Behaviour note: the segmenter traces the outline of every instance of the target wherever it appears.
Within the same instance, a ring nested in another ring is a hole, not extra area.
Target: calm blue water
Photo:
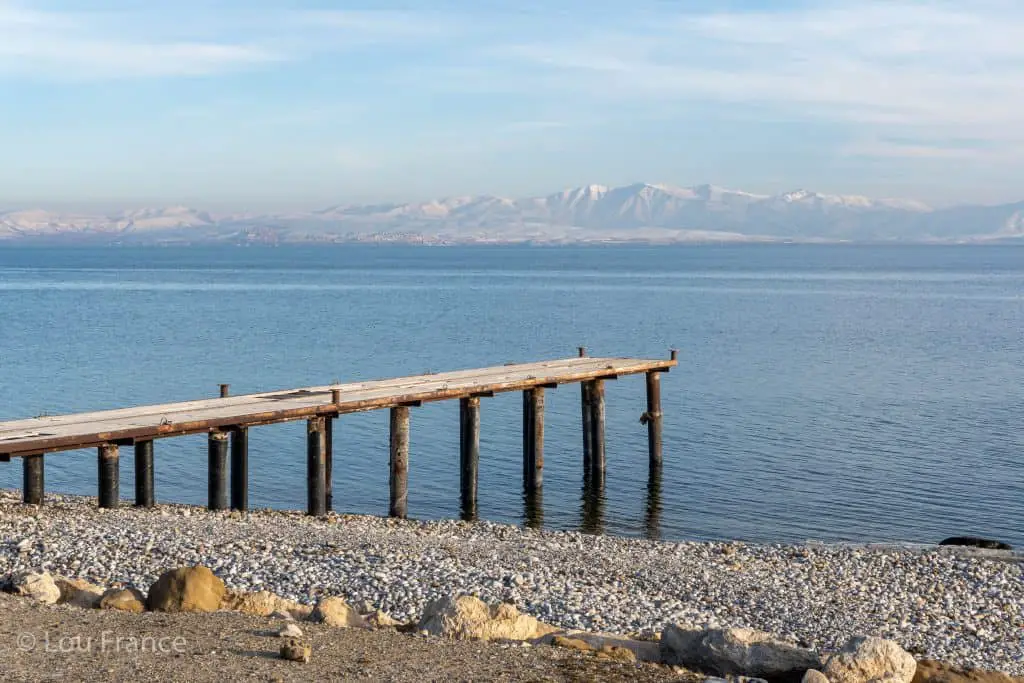
[[[665,465],[658,492],[648,488],[642,376],[608,383],[608,478],[604,499],[585,502],[581,489],[579,389],[572,385],[548,393],[543,524],[547,527],[601,529],[609,533],[681,539],[936,541],[950,534],[980,534],[1024,546],[1024,247],[755,246],[535,248],[517,247],[440,248],[343,246],[278,248],[0,249],[0,419],[213,396],[220,381],[237,393],[570,356],[581,343],[595,354],[667,357],[669,346],[680,348],[681,367],[664,377]],[[444,402],[413,410],[409,509],[412,517],[458,517],[458,402]],[[335,504],[340,511],[387,513],[387,412],[344,416],[336,427]],[[522,522],[520,395],[508,394],[484,400],[480,497],[482,518]],[[251,505],[304,508],[304,422],[253,429],[251,433]],[[205,436],[157,442],[157,499],[205,504]],[[48,457],[46,476],[50,490],[95,495],[95,453],[89,450]],[[0,465],[0,487],[20,487],[20,465]],[[131,457],[122,458],[122,493],[131,495]]]

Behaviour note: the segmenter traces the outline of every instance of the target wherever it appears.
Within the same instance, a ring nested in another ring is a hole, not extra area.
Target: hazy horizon
[[[411,4],[385,0],[368,9],[357,3],[222,0],[215,4],[189,0],[160,9],[125,0],[0,0],[0,86],[7,96],[0,127],[0,204],[3,208],[190,206],[212,210],[281,210],[382,202],[412,202],[460,195],[535,196],[592,183],[619,186],[641,181],[690,186],[708,183],[767,195],[802,188],[824,193],[915,199],[936,207],[1024,200],[1024,126],[1019,121],[1024,60],[1024,6],[1004,0],[979,0],[966,9],[956,3],[832,0],[812,6],[795,0],[737,0],[709,9],[654,2],[599,4],[572,0],[493,7],[453,0]]]

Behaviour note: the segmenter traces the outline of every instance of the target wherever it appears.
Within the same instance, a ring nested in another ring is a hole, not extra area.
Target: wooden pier
[[[321,516],[333,508],[333,422],[339,415],[388,408],[390,412],[390,516],[407,516],[410,409],[427,402],[459,399],[461,494],[462,518],[475,519],[480,451],[480,400],[502,392],[523,392],[523,487],[528,496],[537,496],[543,485],[543,455],[545,390],[569,383],[581,383],[583,479],[591,490],[603,489],[605,476],[605,381],[628,375],[646,375],[646,409],[640,420],[647,425],[651,477],[660,476],[662,453],[662,417],[660,401],[660,375],[678,364],[674,349],[669,359],[591,358],[580,347],[578,357],[558,360],[233,396],[226,384],[220,385],[219,398],[0,422],[0,461],[22,458],[24,503],[41,506],[44,498],[44,455],[86,448],[97,448],[98,504],[104,508],[116,508],[120,499],[119,464],[120,446],[133,446],[135,459],[135,505],[143,508],[155,505],[153,477],[154,440],[198,433],[208,434],[208,509],[248,509],[248,428],[299,420],[307,420],[307,514]]]

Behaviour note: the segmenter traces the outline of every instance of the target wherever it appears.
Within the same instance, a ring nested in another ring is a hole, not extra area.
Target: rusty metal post
[[[477,501],[480,446],[480,397],[475,397],[460,398],[460,489],[461,515],[464,520],[474,520],[477,515]]]
[[[117,508],[119,503],[119,447],[115,444],[103,444],[98,449],[98,504],[100,508]]]
[[[333,510],[333,426],[336,418],[331,417],[325,417],[324,431],[325,453],[325,503],[326,511],[329,512]]]
[[[662,464],[662,422],[661,399],[661,373],[657,371],[651,371],[646,374],[646,388],[647,410],[644,417],[648,428],[649,462],[653,466]]]
[[[598,488],[603,488],[605,475],[605,388],[603,380],[594,380],[591,384],[590,394],[591,414],[591,484]]]
[[[209,433],[208,440],[208,509],[215,511],[227,509],[228,505],[227,494],[228,449],[229,445],[228,434],[222,431],[214,431]]]
[[[326,463],[325,420],[322,416],[308,420],[307,425],[307,515],[321,517],[326,515]]]
[[[544,402],[544,390],[541,386],[523,391],[523,465],[524,487],[525,491],[537,491],[542,487],[543,481]]]
[[[407,517],[408,485],[409,433],[409,406],[397,406],[390,409],[390,506],[389,513],[391,517],[403,518]]]
[[[222,383],[223,384],[219,384],[220,396],[222,398],[228,397],[230,389],[230,384],[226,384]]]
[[[154,472],[153,449],[154,445],[152,440],[137,441],[134,446],[135,507],[149,508],[155,506],[154,483]]]
[[[231,468],[230,469],[231,509],[246,512],[248,507],[248,438],[248,430],[244,427],[235,427],[230,433]]]
[[[23,503],[29,505],[42,505],[44,496],[44,455],[23,456]]]

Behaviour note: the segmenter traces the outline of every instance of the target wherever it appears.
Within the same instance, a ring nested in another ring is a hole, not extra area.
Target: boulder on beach
[[[97,608],[104,592],[102,588],[82,579],[73,579],[61,576],[55,576],[54,581],[60,592],[59,604],[65,604],[82,608]]]
[[[1012,677],[1002,672],[979,669],[961,668],[949,663],[930,660],[919,660],[916,669],[912,683],[1024,683],[1024,677]]]
[[[695,629],[671,624],[664,629],[660,643],[662,658],[664,663],[692,668],[722,676],[740,675],[770,679],[799,680],[807,670],[820,668],[821,660],[817,653],[780,640],[765,632],[744,628],[712,629]]]
[[[912,683],[917,666],[915,659],[896,642],[876,637],[866,636],[857,636],[848,640],[842,648],[830,656],[821,670],[831,683],[867,683],[871,681],[882,681],[886,683]]]
[[[570,630],[551,633],[534,640],[534,644],[547,644],[576,650],[600,652],[604,647],[622,648],[631,651],[638,661],[653,662],[661,662],[661,656],[659,643],[654,641],[633,639],[620,635],[596,632]]]
[[[311,607],[281,597],[269,591],[264,590],[250,593],[229,591],[225,596],[222,606],[223,608],[255,616],[268,617],[276,613],[286,614],[296,619],[306,619],[312,611]]]
[[[809,669],[802,678],[801,683],[830,683],[829,679],[822,672],[815,669]]]
[[[953,536],[945,539],[938,544],[941,546],[962,546],[1001,550],[1013,550],[1012,546],[1001,541],[970,536]]]
[[[153,611],[178,612],[214,612],[221,608],[226,591],[223,581],[212,572],[207,566],[198,565],[191,567],[182,567],[164,572],[149,589],[146,604],[147,609]]]
[[[10,584],[12,592],[17,595],[27,597],[45,604],[55,604],[60,600],[61,592],[53,578],[48,571],[39,572],[25,571],[12,576]]]
[[[138,589],[132,587],[124,588],[110,588],[102,594],[98,607],[102,609],[123,611],[135,613],[145,612],[146,598]]]
[[[280,657],[285,660],[303,663],[308,663],[311,658],[311,646],[307,643],[295,638],[290,638],[280,647]]]
[[[428,603],[417,629],[431,635],[459,639],[494,640],[498,639],[522,641],[535,639],[558,630],[554,627],[544,623],[531,616],[522,614],[513,606],[507,603],[488,605],[475,596],[464,595],[439,598]]]
[[[374,628],[392,628],[401,626],[402,623],[394,619],[388,614],[381,610],[375,610],[371,612],[362,614],[362,618],[367,625]]]
[[[360,615],[340,597],[328,597],[320,600],[309,616],[309,620],[315,622],[337,627],[365,627],[366,623]]]

